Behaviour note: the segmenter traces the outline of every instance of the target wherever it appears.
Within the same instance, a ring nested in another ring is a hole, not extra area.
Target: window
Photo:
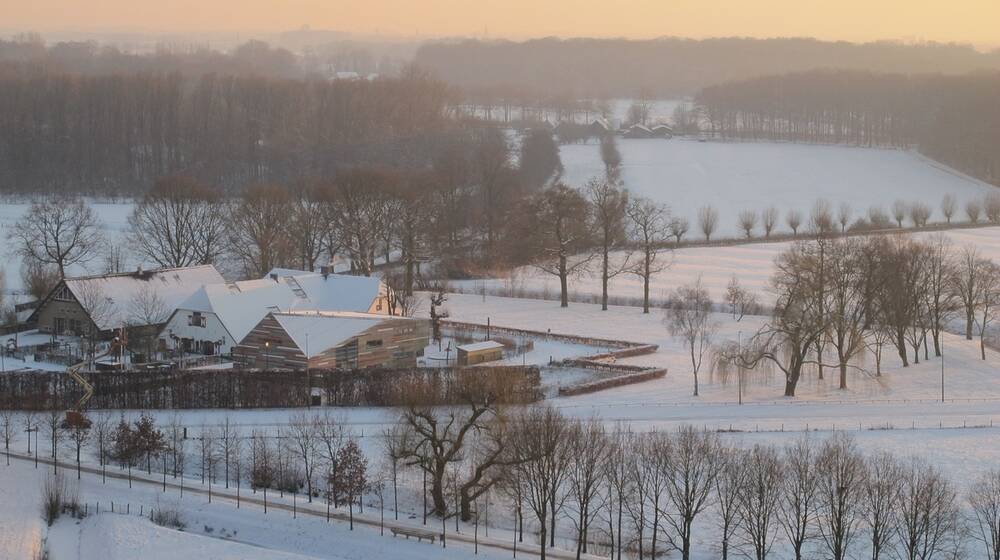
[[[189,317],[189,326],[201,327],[202,328],[206,327],[206,317],[199,312],[193,312]]]
[[[367,349],[380,347],[384,344],[383,343],[382,339],[373,339],[375,340],[370,340],[366,341],[365,345]]]
[[[74,301],[72,293],[67,286],[63,283],[56,291],[54,295],[54,299],[60,301]]]

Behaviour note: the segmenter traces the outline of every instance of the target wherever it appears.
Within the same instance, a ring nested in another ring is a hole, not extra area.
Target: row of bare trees
[[[972,247],[957,250],[943,234],[921,240],[903,236],[871,236],[860,238],[825,238],[797,243],[777,258],[771,284],[776,300],[771,318],[743,348],[727,347],[721,355],[741,367],[755,367],[764,362],[777,366],[785,375],[785,396],[792,396],[805,367],[815,367],[821,379],[826,367],[839,368],[840,388],[847,388],[847,369],[859,367],[855,359],[868,350],[874,355],[875,375],[880,375],[884,349],[894,349],[904,367],[929,358],[932,346],[934,356],[942,356],[942,334],[954,320],[962,322],[967,340],[979,336],[982,359],[986,359],[985,346],[989,330],[997,316],[997,305],[1000,300],[1000,268]]]
[[[841,202],[835,210],[829,201],[821,199],[816,201],[806,216],[798,209],[789,209],[783,217],[777,207],[771,206],[759,211],[752,209],[741,210],[737,215],[736,225],[747,240],[763,234],[764,239],[770,238],[783,223],[794,236],[801,233],[827,235],[831,234],[910,227],[920,228],[928,225],[935,211],[921,200],[908,203],[902,200],[895,200],[887,212],[882,206],[872,206],[865,212],[856,213],[849,203]],[[955,195],[947,194],[942,198],[939,209],[941,215],[947,225],[964,216],[966,223],[977,224],[986,221],[992,224],[1000,224],[1000,194],[991,193],[979,198],[968,199],[960,210]],[[707,243],[717,231],[719,224],[718,211],[710,205],[699,208],[697,215],[697,228]],[[677,238],[678,243],[688,229],[684,229]]]
[[[924,460],[897,457],[887,452],[864,455],[850,436],[839,432],[820,441],[805,435],[783,447],[761,444],[746,447],[730,445],[717,434],[685,426],[674,432],[638,433],[620,425],[611,430],[598,420],[571,420],[550,407],[534,407],[519,412],[499,410],[485,403],[457,412],[452,408],[409,408],[400,423],[380,434],[382,467],[375,467],[341,420],[328,414],[297,414],[275,433],[245,430],[224,417],[217,425],[205,426],[193,440],[177,415],[161,428],[148,416],[115,422],[107,412],[74,431],[61,425],[61,415],[52,414],[53,451],[59,450],[60,435],[69,433],[79,461],[80,446],[90,444],[104,469],[113,462],[123,469],[141,466],[175,477],[200,476],[203,483],[239,488],[245,484],[266,497],[268,490],[304,495],[308,501],[323,499],[332,507],[347,506],[351,514],[369,498],[377,498],[380,509],[399,511],[399,484],[402,473],[414,468],[425,474],[423,493],[434,501],[424,513],[479,522],[492,501],[512,513],[516,539],[539,543],[543,559],[558,536],[571,538],[578,554],[609,552],[613,558],[656,558],[671,551],[688,560],[703,546],[722,559],[741,557],[763,560],[782,550],[797,560],[817,555],[838,560],[864,555],[874,560],[976,557],[1000,559],[1000,471],[985,472],[961,493],[953,477]],[[19,428],[13,415],[0,415],[7,450]],[[26,429],[48,429],[44,418],[31,413],[20,418]]]
[[[384,450],[395,474],[397,465],[421,469],[430,479],[433,514],[471,519],[481,514],[490,495],[511,507],[517,539],[523,541],[526,523],[540,547],[543,558],[558,536],[571,535],[578,555],[609,550],[612,557],[655,558],[671,550],[686,560],[693,554],[696,542],[707,543],[720,558],[745,557],[763,560],[779,548],[789,549],[797,560],[814,553],[839,560],[863,553],[874,559],[949,557],[977,546],[995,559],[1000,535],[1000,473],[989,473],[974,484],[964,503],[954,483],[939,469],[919,460],[900,460],[887,453],[865,457],[848,435],[836,435],[819,442],[804,437],[783,449],[760,444],[746,450],[725,444],[717,434],[684,427],[677,432],[635,433],[623,427],[610,431],[599,421],[571,421],[547,406],[516,413],[472,409],[459,419],[444,411],[429,409],[405,412],[402,425],[383,434]]]

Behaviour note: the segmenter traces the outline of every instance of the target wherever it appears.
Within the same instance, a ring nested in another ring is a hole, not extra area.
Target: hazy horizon
[[[36,31],[42,34],[117,35],[217,35],[255,36],[303,29],[345,32],[358,35],[406,39],[469,37],[521,40],[552,36],[645,39],[669,36],[699,39],[713,37],[812,37],[822,40],[858,42],[882,41],[964,43],[987,49],[1000,47],[1000,36],[994,23],[1000,20],[1000,3],[993,0],[954,0],[946,8],[897,0],[884,0],[876,4],[859,0],[828,1],[760,0],[752,3],[733,0],[676,0],[668,4],[657,0],[626,0],[615,4],[593,0],[491,1],[428,0],[423,2],[386,0],[376,3],[342,0],[320,2],[313,0],[216,0],[204,3],[191,0],[109,0],[87,5],[67,0],[38,0],[6,6],[2,28],[9,33]]]

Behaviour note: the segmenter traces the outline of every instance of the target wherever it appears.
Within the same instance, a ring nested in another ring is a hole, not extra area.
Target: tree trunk
[[[602,256],[602,311],[606,311],[608,307],[609,261],[609,256],[607,248],[607,245],[605,245]]]

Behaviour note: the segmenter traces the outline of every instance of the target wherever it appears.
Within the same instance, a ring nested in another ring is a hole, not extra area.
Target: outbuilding
[[[485,341],[481,342],[462,345],[457,347],[457,355],[458,365],[463,366],[474,365],[487,362],[496,361],[503,359],[503,353],[504,345],[495,341]]]

